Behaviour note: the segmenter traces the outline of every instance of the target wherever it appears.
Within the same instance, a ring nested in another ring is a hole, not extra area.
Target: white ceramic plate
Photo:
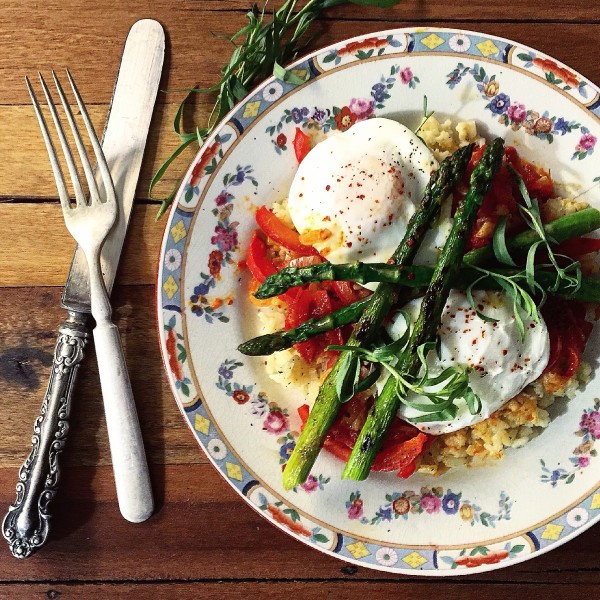
[[[282,465],[301,425],[296,410],[303,400],[268,380],[261,359],[244,357],[235,350],[239,343],[255,334],[256,309],[247,300],[247,274],[238,269],[255,226],[252,208],[285,197],[297,165],[291,143],[296,127],[332,130],[373,114],[390,117],[414,127],[421,115],[424,94],[437,114],[477,120],[484,135],[501,135],[525,157],[551,169],[555,181],[575,185],[582,199],[597,204],[600,153],[593,150],[600,133],[600,90],[580,75],[536,51],[513,42],[477,33],[451,30],[398,29],[356,38],[319,51],[293,65],[300,77],[309,72],[309,82],[299,86],[270,79],[239,104],[198,153],[175,200],[164,237],[158,279],[158,316],[163,356],[175,398],[195,437],[214,465],[251,506],[276,525],[314,548],[356,564],[393,572],[444,575],[489,570],[522,561],[564,543],[600,519],[600,457],[600,406],[597,377],[570,402],[558,402],[550,427],[522,449],[511,451],[496,467],[453,471],[435,479],[418,474],[405,481],[392,474],[378,474],[361,483],[340,480],[341,464],[326,453],[321,453],[308,484],[286,493],[281,486]],[[598,347],[598,329],[589,342],[587,359],[595,366],[596,358],[589,350]]]

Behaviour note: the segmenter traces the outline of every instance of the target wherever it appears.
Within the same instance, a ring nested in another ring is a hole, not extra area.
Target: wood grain
[[[0,385],[3,390],[0,424],[0,467],[14,467],[20,466],[29,451],[33,420],[37,416],[47,383],[48,371],[58,327],[67,315],[59,308],[60,288],[0,288],[0,314],[12,317],[0,320]],[[150,286],[117,286],[113,296],[114,318],[121,332],[132,385],[150,461],[156,464],[168,464],[206,462],[178,410],[167,383],[158,347],[154,302],[154,288]],[[93,345],[89,345],[73,400],[72,425],[69,437],[69,450],[63,457],[66,465],[110,465],[110,459]]]
[[[163,90],[188,87],[199,79],[204,84],[214,81],[223,60],[231,52],[227,41],[211,37],[212,32],[232,35],[244,24],[243,14],[252,3],[239,0],[229,3],[169,0],[128,0],[104,0],[100,3],[92,0],[54,0],[29,6],[25,27],[18,21],[23,9],[19,0],[3,0],[3,16],[8,28],[0,38],[0,70],[3,74],[3,85],[0,91],[0,104],[28,104],[28,99],[22,83],[24,74],[70,65],[74,70],[83,97],[107,104],[111,94],[116,68],[127,31],[136,18],[152,16],[167,27],[170,50],[163,80]],[[593,22],[599,19],[598,7],[588,2],[550,0],[544,3],[543,16],[537,1],[515,2],[500,7],[497,3],[475,0],[467,5],[419,0],[406,0],[398,6],[386,11],[357,7],[347,7],[328,12],[329,18],[321,21],[322,33],[315,42],[319,47],[351,36],[390,27],[423,24],[430,26],[447,25],[474,29],[525,41],[540,50],[554,53],[560,60],[576,59],[572,65],[576,69],[582,64],[591,69],[583,74],[592,77],[599,72],[591,51],[595,38]],[[555,44],[558,23],[561,38],[569,43]],[[552,21],[529,26],[529,21]],[[585,47],[586,53],[577,52]]]
[[[24,203],[0,204],[0,222],[7,224],[4,233],[0,238],[0,287],[13,286],[64,286],[75,242],[64,225],[60,204],[56,201],[51,203]],[[126,239],[116,284],[153,284],[155,280],[159,251],[166,220],[155,222],[156,205],[135,205],[131,220],[131,232]]]
[[[196,600],[200,594],[227,600],[242,600],[259,593],[262,600],[277,600],[284,598],[301,598],[305,600],[340,599],[348,600],[362,598],[366,593],[371,600],[386,600],[397,595],[406,600],[420,600],[443,593],[445,600],[465,600],[464,586],[442,582],[417,585],[413,582],[362,582],[358,581],[342,582],[266,582],[244,581],[236,582],[224,581],[217,583],[196,582],[184,583],[155,583],[147,585],[122,584],[69,585],[61,584],[24,585],[17,595],[5,596],[0,588],[0,599],[19,600],[23,598],[40,598],[68,600],[82,598],[81,593],[90,600],[106,599],[152,600]],[[544,600],[557,590],[549,585],[497,584],[491,585],[476,584],[470,587],[474,593],[485,595],[486,600],[501,600],[526,594],[530,600]],[[594,585],[571,585],[560,586],[561,598],[581,597],[578,595],[598,593]]]

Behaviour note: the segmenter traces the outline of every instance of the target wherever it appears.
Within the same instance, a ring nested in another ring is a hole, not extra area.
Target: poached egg
[[[358,260],[365,262],[387,262],[404,235],[408,221],[417,209],[431,174],[437,167],[437,163],[428,147],[411,131],[396,121],[384,118],[373,118],[358,123],[343,133],[335,132],[314,147],[300,164],[290,189],[288,201],[288,209],[293,223],[305,242],[312,245],[329,261],[336,264]],[[443,234],[439,246],[443,245]]]
[[[440,359],[434,350],[429,352],[427,359],[430,376],[434,377],[451,366],[470,367],[469,379],[471,387],[481,400],[481,411],[475,415],[471,414],[464,399],[458,399],[455,403],[459,409],[453,421],[437,421],[414,424],[422,431],[434,435],[449,433],[483,421],[540,376],[548,363],[550,352],[549,332],[541,316],[539,323],[523,317],[526,334],[522,342],[515,319],[511,300],[501,293],[481,290],[473,291],[473,297],[478,310],[487,316],[499,320],[495,323],[482,320],[471,307],[465,292],[452,290],[445,306],[438,332],[441,342]],[[403,315],[397,314],[387,327],[388,332],[393,339],[399,339],[407,328]],[[417,298],[404,307],[413,325],[417,318],[423,298]],[[407,421],[425,414],[402,403],[398,415]],[[410,392],[409,399],[425,403],[430,402],[425,398]]]

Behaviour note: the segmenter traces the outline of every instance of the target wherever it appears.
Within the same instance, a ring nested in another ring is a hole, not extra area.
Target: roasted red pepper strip
[[[306,245],[301,243],[299,234],[285,225],[282,221],[265,206],[261,206],[256,213],[256,221],[264,233],[275,242],[289,250],[304,256],[319,256],[319,252],[311,246]]]
[[[287,310],[285,323],[286,329],[295,328],[311,317],[311,311],[313,300],[313,294],[308,290],[300,288],[294,301],[290,303]],[[315,358],[318,348],[318,343],[316,337],[294,345],[294,347],[305,361],[309,363]]]
[[[246,264],[253,276],[259,283],[263,283],[267,276],[271,275],[277,272],[277,268],[269,259],[267,255],[267,248],[266,243],[262,238],[259,231],[254,231],[246,258]],[[297,288],[292,288],[279,296],[289,304],[295,300],[297,293]]]
[[[398,471],[398,476],[404,478],[409,477],[415,470],[417,457],[424,452],[431,441],[430,437],[420,431],[412,425],[396,417],[392,424],[381,449],[377,455],[372,470],[376,472],[391,471]],[[324,443],[324,448],[339,459],[347,461],[358,435],[358,430],[353,429],[345,421],[341,414],[334,423]],[[297,410],[304,426],[309,416],[309,409],[307,405],[303,405]],[[355,412],[352,403],[359,402],[353,399],[348,404],[348,410]]]
[[[593,328],[593,324],[586,320],[586,310],[584,305],[576,301],[571,300],[567,301],[553,296],[547,300],[542,309],[549,332],[550,340],[550,358],[545,370],[546,373],[552,373],[568,380],[577,372],[585,346]]]
[[[311,150],[311,146],[310,137],[303,132],[300,128],[296,128],[295,136],[293,142],[294,149],[297,161],[300,164],[309,152]]]
[[[573,238],[562,243],[554,249],[555,253],[567,255],[568,256],[574,258],[593,252],[600,250],[600,239],[594,238],[579,237],[577,238]]]
[[[497,174],[483,203],[477,214],[477,218],[469,239],[469,248],[478,248],[490,244],[495,226],[502,215],[506,216],[510,233],[514,234],[524,229],[525,225],[519,213],[520,194],[507,167],[508,163],[520,174],[531,197],[543,202],[554,196],[554,185],[548,171],[520,157],[516,149],[511,146],[507,146],[502,167]],[[474,151],[465,176],[454,196],[455,209],[468,190],[469,177],[482,156],[485,146],[481,146]]]
[[[346,305],[351,304],[355,302],[359,299],[357,295],[354,291],[350,282],[346,281],[333,281],[332,286],[336,294],[341,301]]]
[[[258,231],[254,231],[246,258],[246,264],[254,277],[259,283],[263,283],[267,276],[271,275],[277,272],[276,268],[267,256],[267,247],[265,242],[261,237]]]

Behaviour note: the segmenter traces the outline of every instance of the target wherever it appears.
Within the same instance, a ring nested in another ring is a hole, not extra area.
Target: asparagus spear
[[[276,332],[255,337],[239,345],[238,350],[243,354],[250,356],[270,355],[275,352],[289,348],[297,343],[305,341],[320,334],[357,321],[370,301],[368,297],[322,317],[309,319],[296,328]],[[344,276],[334,278],[363,282],[371,282],[376,281],[401,285],[408,288],[425,288],[430,284],[434,268],[418,266],[407,266],[401,272],[391,265],[374,263],[369,266],[372,276],[348,277],[347,271],[342,271]],[[574,292],[567,282],[560,280],[558,290],[551,294],[579,301],[600,303],[600,280],[586,277],[582,277],[580,286]],[[482,277],[482,273],[463,265],[453,285],[457,289],[466,289],[472,283],[479,280],[474,289],[502,290],[501,286],[491,277]],[[547,291],[556,284],[556,273],[540,270],[535,273],[535,280]],[[513,269],[494,269],[493,272],[506,276],[514,275],[518,270]]]
[[[422,287],[410,281],[410,270],[398,271],[396,266],[383,265],[375,263],[355,263],[335,265],[326,262],[306,267],[288,267],[266,278],[255,294],[258,299],[266,299],[282,293],[289,288],[311,282],[327,280],[347,280],[362,283],[381,281],[398,283],[412,287]],[[600,211],[593,208],[587,208],[580,211],[560,218],[546,225],[545,229],[548,237],[559,243],[572,238],[588,234],[600,227]],[[535,231],[529,230],[506,240],[509,251],[520,252],[527,251],[531,245],[540,239]],[[462,260],[464,265],[480,265],[494,257],[491,245],[467,252]]]
[[[336,363],[323,382],[304,428],[286,465],[283,475],[283,484],[286,489],[291,489],[305,481],[315,461],[326,436],[337,415],[340,403],[336,387],[338,375],[349,367],[349,361],[358,360],[348,352],[341,352]],[[432,176],[427,186],[419,208],[409,221],[405,235],[389,262],[399,268],[412,262],[427,229],[439,212],[440,205],[463,175],[473,150],[473,144],[456,151],[452,156],[444,160],[437,171]],[[398,300],[400,289],[393,284],[381,284],[370,298],[370,302],[355,327],[353,333],[348,341],[348,345],[359,346],[369,341],[378,331],[385,317],[391,308]]]
[[[317,335],[357,321],[363,311],[370,304],[370,296],[361,300],[339,309],[323,317],[309,319],[297,327],[292,329],[279,331],[274,333],[262,335],[251,339],[239,345],[238,350],[245,355],[254,356],[267,355],[288,348],[297,343],[305,341]]]
[[[549,239],[555,240],[559,244],[569,239],[585,235],[594,231],[600,227],[600,211],[591,207],[559,218],[545,225],[544,229]],[[526,252],[536,242],[541,239],[534,230],[529,230],[507,239],[507,248],[516,252]],[[472,250],[465,255],[463,263],[470,265],[480,265],[494,258],[492,245]]]
[[[481,205],[494,177],[501,165],[504,152],[503,140],[497,137],[486,149],[480,161],[473,172],[470,181],[470,189],[456,213],[452,229],[436,264],[430,284],[423,299],[419,316],[412,331],[407,348],[402,354],[396,367],[399,372],[412,376],[417,376],[420,366],[417,349],[425,343],[434,341],[447,298],[463,258],[467,237],[474,223],[478,209]],[[362,480],[367,477],[385,435],[398,409],[400,401],[396,380],[390,376],[375,402],[358,437],[342,475],[343,478]]]

